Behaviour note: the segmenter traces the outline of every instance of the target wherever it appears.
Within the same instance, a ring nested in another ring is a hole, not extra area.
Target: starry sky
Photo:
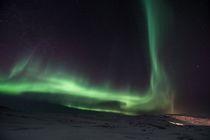
[[[44,0],[0,0],[0,73],[9,73],[10,68],[16,63],[17,59],[28,54],[34,54],[38,56],[42,59],[43,66],[48,63],[52,63],[58,66],[58,68],[63,69],[90,79],[93,84],[103,83],[105,81],[110,81],[117,88],[122,88],[129,85],[132,88],[141,90],[147,88],[150,80],[150,64],[147,47],[147,33],[145,15],[143,7],[139,6],[137,0],[132,1],[124,0],[72,0],[66,1]],[[208,18],[209,14],[208,0],[193,1],[181,0],[165,0],[170,16],[167,20],[168,22],[167,33],[163,39],[164,44],[159,51],[160,57],[175,92],[175,107],[179,110],[185,112],[208,113],[208,107],[210,103],[209,73],[210,69],[209,26],[209,22]]]

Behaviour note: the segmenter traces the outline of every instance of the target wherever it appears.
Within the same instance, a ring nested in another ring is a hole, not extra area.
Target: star
[[[198,64],[197,63],[195,67],[198,69],[200,68],[200,65]]]

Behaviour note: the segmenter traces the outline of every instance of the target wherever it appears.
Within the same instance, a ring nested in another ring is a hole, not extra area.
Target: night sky
[[[144,9],[136,0],[131,1],[127,0],[70,0],[66,1],[42,0],[1,0],[0,6],[0,74],[9,74],[10,70],[20,57],[32,54],[36,56],[42,60],[42,66],[44,67],[48,64],[56,65],[57,68],[70,72],[82,77],[87,77],[93,85],[99,85],[109,81],[113,87],[118,88],[128,87],[140,90],[147,88],[150,80],[150,64],[147,45],[147,25],[146,25]],[[208,0],[193,1],[183,0],[164,0],[169,13],[167,31],[166,35],[162,39],[163,45],[159,51],[160,58],[166,70],[167,75],[170,80],[175,96],[175,109],[185,112],[209,113],[210,99],[209,75],[210,67],[209,13]]]

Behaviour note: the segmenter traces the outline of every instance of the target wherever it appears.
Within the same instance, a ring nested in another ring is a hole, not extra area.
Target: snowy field
[[[7,109],[0,109],[0,140],[136,140],[202,140],[210,140],[210,126],[199,126],[186,124],[173,118],[169,116],[159,115],[143,115],[134,117],[128,116],[124,116],[115,114],[97,113],[88,113],[86,112],[80,113],[27,113],[19,112]]]

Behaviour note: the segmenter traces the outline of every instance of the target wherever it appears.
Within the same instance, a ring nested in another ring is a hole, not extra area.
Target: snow
[[[128,116],[124,116],[115,114],[97,113],[81,113],[77,114],[67,113],[28,113],[20,112],[9,110],[0,110],[0,140],[133,140],[189,140],[210,140],[210,126],[181,125],[181,126],[175,124],[180,122],[169,115],[142,115],[134,117]]]

